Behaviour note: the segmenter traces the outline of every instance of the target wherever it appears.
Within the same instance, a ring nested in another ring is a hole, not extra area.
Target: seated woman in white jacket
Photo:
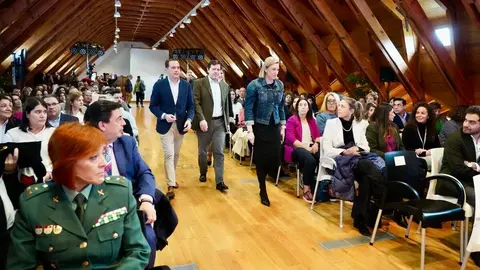
[[[345,156],[360,156],[364,153],[368,153],[370,150],[366,136],[366,130],[364,122],[362,120],[362,104],[351,98],[344,98],[338,105],[338,118],[331,119],[327,120],[322,142],[325,156],[332,158],[342,155]],[[371,234],[366,223],[368,216],[367,210],[368,208],[368,202],[374,190],[376,195],[378,190],[383,188],[383,178],[380,172],[370,160],[361,158],[353,169],[354,176],[359,185],[357,194],[354,201],[354,206],[352,210],[352,215],[354,219],[354,227],[358,229],[361,234],[368,235]]]
[[[24,104],[24,109],[22,123],[20,126],[9,130],[6,134],[4,139],[4,143],[11,142],[15,142],[19,143],[24,142],[34,142],[41,141],[41,154],[42,162],[47,172],[43,179],[34,179],[37,183],[46,181],[51,179],[52,165],[48,152],[48,144],[51,136],[55,128],[51,127],[47,120],[47,105],[42,99],[35,97],[28,97]],[[25,171],[25,176],[32,176],[30,171]]]

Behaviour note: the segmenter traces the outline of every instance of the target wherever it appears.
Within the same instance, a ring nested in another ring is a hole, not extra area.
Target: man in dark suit
[[[132,181],[134,195],[138,201],[139,209],[144,213],[146,217],[145,236],[152,250],[149,265],[153,266],[155,259],[155,255],[157,248],[157,237],[154,231],[153,224],[157,219],[157,215],[162,213],[156,213],[154,205],[158,202],[163,194],[155,189],[155,179],[149,167],[144,161],[140,155],[134,138],[127,135],[123,135],[123,127],[125,124],[120,110],[121,105],[112,101],[105,100],[101,100],[91,104],[87,110],[84,119],[86,124],[96,127],[104,133],[108,143],[105,156],[107,161],[106,171],[106,175],[113,176],[123,176]],[[177,219],[172,208],[169,216],[162,216],[163,219]]]
[[[49,123],[52,127],[57,127],[65,123],[72,122],[79,122],[79,119],[77,117],[62,113],[61,112],[61,106],[57,97],[53,95],[47,95],[43,97],[44,102],[47,104],[47,119]]]
[[[475,207],[475,193],[473,181],[473,177],[480,174],[480,106],[471,106],[466,110],[466,114],[462,129],[449,135],[444,146],[444,154],[442,164],[441,173],[452,175],[462,182],[465,189],[466,199],[467,203]],[[452,195],[456,194],[453,186],[440,182],[437,189],[437,193],[444,195]],[[478,267],[480,265],[480,252],[475,252],[470,255]]]
[[[165,63],[166,72],[168,76],[164,79],[159,80],[154,84],[149,107],[151,111],[157,118],[156,130],[160,135],[164,157],[164,164],[168,188],[166,196],[170,199],[175,198],[174,189],[178,187],[176,180],[176,170],[181,146],[182,146],[184,134],[188,132],[191,128],[191,123],[194,117],[194,107],[191,84],[180,78],[181,69],[178,61],[169,59]]]
[[[6,132],[11,129],[20,125],[20,121],[12,117],[13,111],[13,105],[12,101],[10,97],[4,94],[0,94],[0,143],[3,142]]]
[[[475,195],[473,181],[473,177],[480,173],[480,106],[471,106],[466,110],[466,114],[462,129],[449,135],[444,146],[444,154],[442,164],[441,173],[452,175],[462,182],[465,188],[466,194],[466,202],[475,207]],[[445,187],[439,184],[439,188],[438,190],[440,194],[448,195],[451,194],[451,188]]]
[[[393,108],[395,115],[393,122],[397,125],[400,131],[403,131],[404,128],[407,123],[410,116],[410,114],[406,112],[406,100],[402,98],[394,98],[393,101]]]
[[[229,188],[224,182],[224,154],[225,138],[226,132],[229,132],[229,124],[233,119],[233,114],[229,92],[229,86],[223,81],[219,81],[219,74],[221,70],[221,63],[217,60],[212,60],[208,65],[208,76],[204,78],[197,80],[194,85],[195,119],[193,126],[198,138],[198,162],[200,170],[200,182],[206,182],[206,176],[208,168],[207,161],[207,153],[209,145],[212,144],[212,150],[214,157],[214,162],[216,189],[223,192]]]

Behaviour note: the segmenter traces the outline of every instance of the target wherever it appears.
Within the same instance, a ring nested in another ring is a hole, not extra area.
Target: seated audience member
[[[316,105],[316,100],[314,95],[308,94],[307,97],[307,101],[309,102],[312,109],[312,113],[314,117],[317,113],[318,111],[317,103]]]
[[[441,112],[441,104],[437,102],[432,102],[428,104],[432,109],[436,117],[436,121],[435,126],[437,134],[439,134],[443,126],[446,121],[446,118],[440,114]]]
[[[134,137],[123,135],[123,127],[125,123],[121,113],[121,105],[112,101],[104,100],[100,100],[91,104],[87,110],[85,116],[85,124],[98,128],[104,134],[107,139],[106,153],[107,165],[105,168],[105,174],[109,176],[124,176],[132,182],[134,195],[138,201],[140,206],[140,210],[144,212],[146,216],[146,237],[152,251],[150,257],[149,267],[155,262],[155,251],[159,248],[164,247],[157,247],[157,241],[154,229],[151,225],[156,221],[157,216],[155,211],[154,204],[157,204],[164,195],[155,188],[155,179],[149,167],[142,158],[139,152]],[[176,215],[172,218],[176,219]],[[162,225],[156,223],[154,225]]]
[[[12,116],[12,111],[13,113],[12,106],[12,102],[7,95],[3,94],[0,94],[0,143],[4,142],[6,138],[6,134],[9,130],[18,126],[19,126],[20,122],[20,121],[13,117]]]
[[[235,120],[238,116],[238,115],[243,107],[243,106],[239,101],[239,97],[235,95],[237,94],[235,92],[232,88],[232,90],[230,90],[230,95],[232,107],[233,113],[233,117]],[[234,132],[233,130],[232,132]]]
[[[340,101],[340,98],[337,93],[331,92],[327,94],[326,94],[323,102],[320,109],[320,113],[316,117],[316,122],[317,126],[319,129],[320,134],[324,134],[325,127],[326,123],[326,121],[330,119],[337,118],[337,105]]]
[[[122,107],[125,111],[130,112],[130,108],[128,104],[123,100],[123,94],[121,90],[121,87],[117,86],[117,87],[111,89],[110,93],[113,97],[116,94],[120,93],[120,100],[118,102]]]
[[[81,92],[79,91],[72,91],[67,97],[67,101],[66,99],[64,113],[75,117],[78,118],[79,122],[83,124],[84,120],[84,114],[83,97]]]
[[[442,147],[445,145],[446,140],[449,135],[457,131],[462,128],[463,123],[465,119],[465,113],[468,106],[462,105],[460,105],[453,109],[453,110],[451,114],[451,119],[445,122],[438,136],[439,138],[440,143]]]
[[[13,109],[13,118],[21,121],[23,112],[23,108],[22,101],[20,96],[21,95],[13,94],[10,96],[12,97]]]
[[[393,123],[393,119],[395,115],[393,109],[390,105],[381,104],[376,108],[375,113],[375,120],[371,122],[368,126],[366,130],[366,136],[371,153],[374,153],[383,158],[387,152],[397,151],[404,150],[402,139],[399,134],[398,127]]]
[[[92,91],[88,89],[83,92],[83,105],[88,108],[88,107],[92,102]]]
[[[391,97],[393,98],[390,98],[388,103],[392,106],[393,109],[394,105],[394,102],[396,97]]]
[[[6,268],[11,270],[22,269],[35,269],[39,262],[46,269],[75,269],[84,267],[110,269],[143,269],[147,266],[150,250],[143,236],[136,209],[137,201],[132,195],[132,183],[123,177],[104,178],[104,170],[106,162],[103,156],[106,142],[105,137],[101,132],[91,126],[83,126],[78,123],[71,123],[61,126],[53,133],[49,146],[49,151],[53,164],[53,184],[37,184],[25,190],[20,199],[20,208],[13,227]]]
[[[430,149],[440,147],[440,143],[435,128],[436,117],[433,111],[427,103],[421,102],[416,104],[412,112],[412,115],[404,129],[402,138],[405,149],[415,151],[419,157],[423,157],[430,156]]]
[[[41,141],[41,154],[42,162],[47,172],[43,179],[34,179],[34,182],[43,182],[51,179],[52,166],[48,152],[48,144],[54,129],[47,121],[47,105],[43,100],[36,97],[28,97],[25,102],[22,122],[18,127],[10,129],[6,134],[3,142],[32,142]],[[31,177],[33,175],[25,175]]]
[[[37,86],[35,90],[30,93],[30,97],[33,97],[42,98],[43,94],[43,89],[42,91],[43,87],[41,86]]]
[[[447,139],[444,146],[444,153],[441,172],[456,177],[464,186],[466,193],[466,202],[475,207],[475,194],[473,182],[473,177],[480,173],[480,106],[470,106],[466,111],[465,119],[461,129],[450,134]],[[449,195],[450,191],[447,187],[443,188],[439,185],[438,190],[440,194]]]
[[[352,216],[354,219],[354,227],[358,229],[361,234],[368,235],[370,234],[367,223],[369,217],[368,206],[370,199],[373,194],[380,195],[384,188],[384,180],[378,168],[368,158],[361,158],[361,153],[367,153],[371,151],[365,134],[365,126],[362,120],[362,104],[351,98],[346,97],[338,104],[338,118],[331,119],[327,120],[324,134],[322,144],[324,148],[324,155],[331,158],[335,158],[337,162],[337,170],[352,170],[354,179],[359,185],[357,194],[353,189],[352,191],[354,198],[354,206],[352,210]],[[349,188],[354,189],[353,179],[350,179]]]
[[[401,132],[402,132],[409,119],[410,115],[410,114],[406,112],[406,100],[402,98],[394,98],[393,101],[393,109],[395,113],[394,122],[398,127]]]
[[[78,118],[61,112],[60,109],[60,105],[59,101],[57,97],[53,95],[48,95],[43,97],[43,101],[44,101],[47,107],[47,119],[49,124],[53,127],[57,127],[60,125],[70,122],[79,122]]]
[[[371,103],[376,104],[374,105],[378,105],[378,97],[379,97],[377,92],[371,91],[365,96],[365,100],[366,104]]]
[[[245,87],[241,87],[238,92],[239,97],[238,102],[243,106],[245,105],[246,93],[246,89]]]
[[[20,97],[21,96],[21,92],[20,88],[16,87],[15,86],[12,90],[12,95],[16,95]]]
[[[368,121],[370,123],[375,121],[376,120],[372,119],[372,115],[373,115],[377,107],[378,106],[374,103],[368,103],[367,102],[366,107],[364,114],[364,120]]]
[[[312,111],[310,103],[306,99],[302,98],[297,102],[296,114],[289,118],[286,124],[286,128],[284,148],[284,160],[289,163],[293,161],[297,162],[302,170],[304,187],[303,190],[303,197],[305,201],[310,202],[313,200],[313,194],[312,190],[315,186],[314,173],[319,161],[320,154],[319,150],[320,138],[321,135],[318,130]]]
[[[132,130],[133,137],[138,138],[138,129],[135,118],[132,115],[129,111],[125,110],[123,104],[127,105],[126,104],[122,99],[122,94],[119,90],[116,89],[109,92],[112,96],[112,101],[113,101],[121,106],[120,110],[123,118],[128,121],[129,124]]]
[[[285,110],[285,116],[287,120],[291,117],[291,107],[293,99],[293,93],[289,91],[286,91],[284,95],[285,95],[285,107],[284,112]]]
[[[34,90],[30,87],[27,86],[22,89],[22,93],[21,95],[22,101],[25,101],[27,97],[29,97],[31,93]]]

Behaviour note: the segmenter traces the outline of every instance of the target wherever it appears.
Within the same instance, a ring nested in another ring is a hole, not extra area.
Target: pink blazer
[[[300,118],[296,115],[292,115],[288,120],[286,124],[285,140],[284,147],[284,160],[287,162],[292,162],[292,155],[294,148],[293,144],[297,140],[301,142],[302,140],[302,126]],[[316,123],[315,118],[311,118],[308,123],[312,137],[312,141],[314,141],[321,136],[321,135]]]

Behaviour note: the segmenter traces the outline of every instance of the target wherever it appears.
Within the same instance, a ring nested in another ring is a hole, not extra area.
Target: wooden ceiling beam
[[[288,69],[302,87],[308,92],[313,92],[312,86],[310,80],[310,78],[298,71],[289,55],[281,48],[270,31],[258,18],[262,16],[256,16],[256,11],[251,7],[247,1],[243,0],[232,0],[242,12],[253,24],[262,36],[268,41],[268,45],[272,47],[272,48],[280,58],[280,60],[284,62]]]
[[[52,12],[58,9],[55,4],[59,1],[62,3],[68,2],[68,0],[42,0],[33,5],[25,11],[25,14],[18,19],[15,23],[4,32],[0,36],[0,59],[5,59],[9,55],[31,35],[36,31],[41,24],[44,19],[48,16],[48,12]],[[21,33],[24,38],[18,38]]]
[[[26,10],[38,0],[15,0],[12,5],[5,9],[1,11],[0,12],[0,34],[18,19],[24,12]]]
[[[376,43],[378,47],[387,60],[399,79],[404,85],[407,90],[415,101],[421,100],[425,100],[424,91],[412,71],[403,58],[398,50],[388,36],[380,23],[377,19],[365,0],[347,0],[348,4],[360,23],[369,31],[371,37]]]
[[[462,3],[472,21],[474,22],[478,29],[479,28],[480,30],[480,1],[478,0],[461,0]]]
[[[331,70],[340,83],[346,88],[344,89],[350,89],[351,87],[346,81],[347,74],[328,49],[328,47],[323,41],[319,35],[312,26],[309,22],[307,18],[304,14],[311,13],[304,5],[300,3],[296,0],[280,0],[281,4],[283,4],[284,8],[290,15],[298,26],[300,27],[305,36],[312,44],[314,46],[321,57]]]
[[[89,0],[81,0],[79,1],[75,1],[72,9],[69,9],[70,12],[66,12],[58,14],[55,14],[54,19],[46,28],[42,26],[31,40],[27,40],[24,44],[30,43],[31,45],[27,47],[28,54],[27,61],[27,66],[36,61],[44,51],[48,50],[52,43],[64,38],[64,33],[70,33],[78,26],[70,21],[77,21],[82,14],[85,17],[89,15],[91,19],[93,14],[84,14],[87,8],[86,4]],[[0,74],[11,67],[11,61],[6,61],[7,65],[0,66]],[[83,21],[82,19],[78,21]]]
[[[372,64],[369,59],[362,54],[360,50],[338,18],[335,15],[335,14],[326,2],[322,0],[310,0],[311,3],[315,8],[317,12],[326,25],[330,28],[332,33],[336,36],[339,42],[344,46],[346,50],[357,65],[361,71],[366,77],[378,90],[383,99],[385,99],[385,97],[382,93],[381,89],[383,88],[378,75],[378,71],[374,69]]]
[[[406,15],[408,21],[416,33],[420,41],[425,48],[430,57],[437,68],[446,81],[453,93],[456,95],[458,104],[474,104],[474,97],[473,88],[467,81],[464,75],[457,66],[446,49],[436,36],[433,26],[417,0],[404,0],[399,1],[399,5],[403,10]]]
[[[214,28],[220,38],[224,40],[223,44],[227,45],[239,56],[242,61],[236,63],[238,67],[243,66],[242,63],[245,63],[247,67],[246,73],[250,74],[250,77],[255,78],[256,75],[260,70],[259,66],[254,62],[252,60],[248,54],[243,50],[243,46],[236,42],[235,38],[225,29],[224,24],[220,21],[216,20],[216,17],[213,12],[207,9],[201,11],[206,16],[204,16],[207,20]]]

